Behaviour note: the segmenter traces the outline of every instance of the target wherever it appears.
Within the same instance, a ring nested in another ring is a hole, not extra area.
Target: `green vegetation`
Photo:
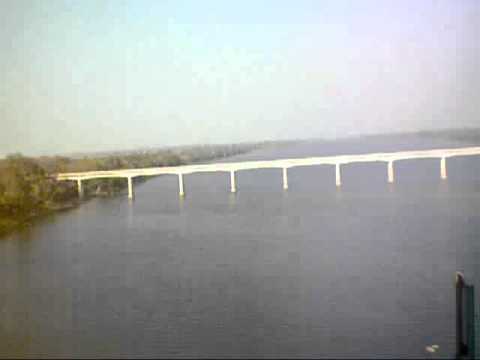
[[[20,154],[11,155],[4,159],[0,160],[0,235],[19,227],[26,225],[39,216],[63,209],[67,209],[78,205],[79,201],[75,183],[66,181],[62,182],[57,182],[51,174],[63,172],[106,170],[128,168],[139,168],[169,166],[174,166],[198,162],[202,162],[247,152],[266,144],[256,143],[254,144],[203,146],[180,147],[164,150],[153,150],[130,153],[78,158],[60,157],[45,157],[33,158],[25,157]],[[126,187],[125,179],[99,179],[84,182],[84,189],[86,197],[99,196],[111,196],[123,191]]]
[[[36,160],[24,157],[18,154],[9,156],[4,160],[0,162],[0,234],[18,226],[26,224],[32,219],[48,212],[69,206],[74,206],[75,190],[70,184],[64,183],[58,183],[49,177],[45,169]]]

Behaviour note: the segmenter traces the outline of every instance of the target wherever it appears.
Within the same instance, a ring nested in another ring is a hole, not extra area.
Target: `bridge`
[[[79,197],[83,195],[82,181],[104,178],[125,178],[128,183],[128,195],[131,200],[134,196],[134,192],[132,178],[139,177],[165,175],[169,174],[178,176],[179,196],[185,196],[183,177],[188,174],[204,172],[225,172],[230,173],[230,192],[236,193],[235,172],[245,170],[273,168],[281,170],[283,181],[283,188],[288,190],[288,169],[303,166],[329,165],[335,167],[336,186],[341,186],[341,167],[350,163],[383,162],[387,165],[386,172],[388,183],[394,183],[394,162],[413,159],[439,159],[440,176],[442,180],[447,178],[447,169],[446,158],[462,156],[480,155],[480,147],[457,148],[424,150],[395,152],[329,156],[321,157],[297,158],[263,161],[253,161],[191,165],[134,169],[124,169],[105,171],[97,171],[66,173],[58,173],[55,178],[60,181],[77,181]]]

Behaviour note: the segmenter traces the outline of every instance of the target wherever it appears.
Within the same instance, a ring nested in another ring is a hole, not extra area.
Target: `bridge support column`
[[[447,179],[447,174],[446,159],[447,158],[443,157],[441,159],[441,179]]]
[[[181,173],[178,174],[179,190],[179,194],[180,196],[184,196],[185,195],[184,190],[183,178],[183,174]]]
[[[393,161],[389,161],[388,164],[388,182],[390,183],[394,183],[394,172]]]
[[[288,179],[287,168],[283,168],[282,171],[283,169],[283,189],[286,190],[288,189]]]
[[[335,164],[336,176],[336,186],[339,187],[341,186],[341,177],[340,164],[336,163],[338,164]]]
[[[234,193],[236,192],[235,174],[235,173],[236,172],[232,170],[231,172],[230,170],[230,178],[231,192]]]
[[[77,184],[78,194],[79,198],[82,198],[84,194],[83,190],[82,183],[81,179],[77,179]]]
[[[129,199],[133,199],[134,195],[133,186],[132,177],[129,177],[127,178],[128,182],[128,197]]]

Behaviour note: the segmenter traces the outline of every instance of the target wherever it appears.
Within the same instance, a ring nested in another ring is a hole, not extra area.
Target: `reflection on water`
[[[282,190],[282,174],[278,169],[237,172],[237,194],[229,193],[229,174],[192,174],[184,177],[186,197],[178,197],[178,178],[165,175],[136,186],[133,203],[123,196],[110,199],[94,199],[71,211],[60,214],[0,241],[0,265],[2,276],[0,293],[0,357],[43,356],[196,356],[449,357],[454,351],[454,310],[453,275],[458,269],[471,279],[475,276],[480,248],[478,237],[480,233],[480,159],[462,158],[448,160],[449,179],[439,180],[439,163],[433,160],[401,161],[395,164],[395,184],[387,184],[386,164],[355,164],[342,167],[342,188],[336,188],[334,167],[324,166],[288,169],[289,190]],[[354,140],[334,144],[308,143],[243,155],[229,160],[277,158],[450,146],[401,138],[389,142]],[[431,354],[424,349],[431,344],[439,344],[439,350]]]
[[[232,193],[230,192],[228,196],[228,202],[229,210],[230,212],[234,210],[236,205],[237,194],[236,193]]]

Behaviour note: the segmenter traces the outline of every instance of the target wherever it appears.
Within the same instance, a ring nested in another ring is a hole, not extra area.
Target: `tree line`
[[[27,224],[33,219],[43,214],[78,205],[78,196],[75,183],[67,181],[56,181],[53,175],[57,173],[71,172],[110,170],[117,169],[174,166],[202,162],[243,153],[265,145],[265,143],[255,143],[253,144],[227,145],[195,146],[166,149],[133,152],[120,155],[113,154],[104,156],[86,156],[79,158],[60,156],[31,158],[18,154],[9,155],[4,159],[0,159],[0,235],[23,224]],[[124,190],[126,186],[124,179],[96,179],[84,182],[84,190],[87,196],[111,196]]]

